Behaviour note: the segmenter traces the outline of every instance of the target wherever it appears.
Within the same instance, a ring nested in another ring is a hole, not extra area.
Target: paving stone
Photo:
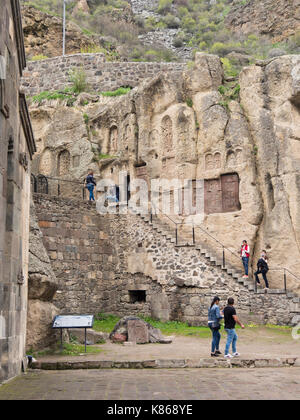
[[[276,368],[242,369],[238,367],[231,370],[214,368],[202,369],[199,376],[199,369],[165,369],[161,370],[151,369],[136,370],[128,369],[105,369],[99,375],[99,370],[38,371],[30,371],[0,386],[0,400],[71,400],[119,400],[128,398],[132,400],[199,400],[216,399],[216,389],[218,399],[235,400],[263,400],[267,399],[274,400],[300,400],[300,367],[290,368]]]

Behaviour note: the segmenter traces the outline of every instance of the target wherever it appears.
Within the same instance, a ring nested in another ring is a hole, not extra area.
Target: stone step
[[[202,357],[195,359],[171,359],[166,358],[145,360],[144,359],[136,361],[134,360],[93,360],[88,357],[81,361],[63,360],[59,361],[55,360],[45,360],[35,361],[30,364],[30,369],[49,370],[53,371],[58,370],[89,369],[106,369],[110,368],[121,369],[150,369],[193,368],[225,368],[225,369],[237,367],[247,369],[272,367],[277,368],[282,367],[287,367],[291,368],[300,366],[300,358],[295,357],[259,358],[248,359],[240,358],[234,358],[226,360],[224,357],[214,358],[208,358]]]
[[[161,233],[167,240],[174,244],[176,248],[185,247],[194,247],[208,260],[223,271],[226,272],[240,284],[246,287],[250,291],[255,291],[255,284],[251,278],[243,278],[243,273],[233,268],[227,266],[223,267],[223,260],[214,255],[210,252],[198,244],[194,244],[189,241],[190,237],[186,239],[185,235],[178,235],[178,242],[176,245],[176,239],[175,226],[174,229],[165,223],[159,220],[154,220],[151,222],[149,215],[140,214],[140,217],[154,229],[157,233]],[[289,293],[289,298],[293,299],[293,303],[300,303],[300,298],[296,296],[292,293]],[[284,293],[286,292],[279,289],[269,289],[267,293]],[[258,289],[257,293],[266,293],[264,289]]]
[[[265,289],[257,289],[257,293],[260,294],[266,293],[271,294],[283,294],[285,295],[286,293],[284,289],[267,289],[263,288]]]

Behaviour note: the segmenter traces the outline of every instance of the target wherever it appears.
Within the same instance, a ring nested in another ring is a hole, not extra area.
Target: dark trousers
[[[262,274],[263,280],[264,278],[265,285],[268,289],[269,286],[266,274],[268,272],[259,270],[254,273],[257,283],[260,283],[258,276],[258,274]]]

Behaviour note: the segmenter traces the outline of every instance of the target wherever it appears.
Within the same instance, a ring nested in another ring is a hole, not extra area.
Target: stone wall
[[[20,9],[18,0],[3,0],[1,4],[0,27],[0,58],[1,62],[0,77],[0,383],[20,373],[25,360],[26,321],[27,307],[29,220],[30,188],[30,178],[31,160],[35,148],[27,106],[24,96],[19,93],[20,80],[25,63],[25,55],[22,32]]]
[[[35,194],[34,198],[36,213],[40,228],[43,234],[43,242],[48,252],[52,267],[57,279],[58,289],[53,299],[53,303],[58,307],[60,313],[96,313],[107,308],[105,303],[111,291],[105,287],[113,280],[115,261],[114,249],[109,238],[109,226],[106,221],[97,214],[92,204],[65,198],[48,197],[43,195]]]
[[[196,247],[175,246],[164,234],[160,233],[135,214],[120,214],[98,215],[93,204],[66,199],[36,195],[34,196],[37,215],[51,263],[59,283],[59,289],[54,300],[61,313],[94,313],[103,312],[124,315],[150,315],[156,318],[186,321],[193,325],[205,325],[207,321],[207,309],[213,297],[219,295],[224,305],[229,297],[234,297],[240,315],[245,322],[253,321],[259,323],[292,324],[300,312],[298,298],[290,297],[281,290],[271,290],[267,293],[255,293],[239,282],[228,273],[206,259]]]
[[[185,67],[185,63],[157,63],[151,62],[147,63],[133,62],[106,62],[104,54],[100,53],[94,54],[77,54],[52,58],[35,62],[28,63],[27,69],[24,73],[22,86],[24,91],[29,98],[43,91],[50,91],[62,89],[70,85],[69,76],[70,70],[74,68],[83,68],[87,76],[87,80],[93,90],[97,92],[114,90],[122,86],[129,86],[134,87],[140,84],[142,80],[148,77],[152,77],[158,73],[167,71],[174,73],[181,72]]]

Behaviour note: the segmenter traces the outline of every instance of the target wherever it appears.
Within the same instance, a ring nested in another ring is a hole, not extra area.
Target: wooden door
[[[209,180],[205,180],[204,197],[204,209],[206,214],[217,213],[219,213],[223,211],[222,200],[222,190],[221,179],[219,178],[217,179]]]
[[[231,174],[227,175],[221,175],[222,197],[222,202],[223,212],[230,212],[240,210],[239,195],[239,180],[237,174]]]

